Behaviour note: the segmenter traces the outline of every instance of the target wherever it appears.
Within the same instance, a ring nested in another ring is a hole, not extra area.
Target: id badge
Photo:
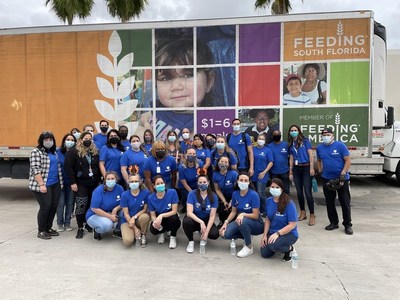
[[[298,164],[298,160],[296,158],[295,163],[296,167]]]
[[[161,169],[160,166],[157,166],[156,171],[157,174],[160,174],[161,173]]]
[[[89,175],[88,173],[89,177],[93,177],[93,174],[91,169],[89,169]]]

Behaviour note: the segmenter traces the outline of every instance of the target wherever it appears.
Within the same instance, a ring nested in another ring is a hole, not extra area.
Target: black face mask
[[[276,141],[277,142],[281,140],[281,135],[273,135],[272,137],[273,141]]]
[[[212,148],[215,144],[215,140],[213,139],[209,139],[208,141],[207,139],[207,144],[209,148]]]
[[[90,140],[85,140],[84,139],[83,144],[85,147],[90,147],[92,143],[92,141]]]
[[[109,140],[111,144],[117,144],[119,140],[119,138],[117,137],[111,137]]]
[[[160,159],[164,158],[166,156],[166,152],[163,150],[158,150],[154,151],[156,152],[156,157]]]
[[[101,132],[106,133],[108,130],[108,126],[101,126],[100,128]]]
[[[192,163],[196,161],[197,157],[195,156],[189,155],[191,156],[187,156],[187,158],[188,162]]]
[[[126,139],[128,134],[126,133],[120,133],[120,135],[121,139],[125,140]]]

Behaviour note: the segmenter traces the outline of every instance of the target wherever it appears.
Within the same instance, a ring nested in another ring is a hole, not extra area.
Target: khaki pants
[[[134,229],[130,227],[128,223],[127,222],[121,225],[121,229],[123,244],[127,246],[129,246],[133,244],[135,237]],[[146,213],[142,214],[141,214],[135,222],[136,227],[140,229],[141,233],[142,234],[146,234],[148,230],[150,219],[149,215]]]

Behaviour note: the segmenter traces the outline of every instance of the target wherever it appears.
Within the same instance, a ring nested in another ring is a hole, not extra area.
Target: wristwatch
[[[278,231],[276,232],[279,237],[281,236],[280,232]]]

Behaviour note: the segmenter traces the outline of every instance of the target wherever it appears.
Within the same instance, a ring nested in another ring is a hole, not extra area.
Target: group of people
[[[253,145],[249,135],[241,131],[241,119],[232,119],[233,133],[223,136],[193,134],[185,127],[180,138],[174,131],[168,131],[165,141],[155,140],[151,130],[146,130],[142,138],[134,134],[128,139],[128,129],[122,125],[118,130],[110,129],[107,120],[100,121],[100,133],[94,134],[93,125],[86,125],[81,133],[76,127],[64,136],[58,149],[53,132],[47,131],[40,134],[37,147],[31,152],[29,186],[39,204],[37,236],[42,239],[50,239],[65,230],[72,231],[71,220],[74,206],[77,226],[76,239],[83,238],[85,231],[92,232],[94,240],[102,240],[102,235],[109,232],[122,238],[123,244],[146,247],[148,230],[156,236],[159,244],[165,243],[165,234],[169,233],[169,248],[174,249],[177,245],[177,232],[181,225],[188,240],[186,251],[190,253],[195,252],[194,233],[199,231],[201,242],[220,237],[227,239],[244,239],[243,248],[237,253],[237,257],[247,257],[253,253],[252,235],[261,235],[261,255],[266,258],[277,252],[284,253],[284,261],[290,261],[293,245],[298,239],[297,222],[307,219],[304,194],[310,211],[309,226],[316,225],[310,179],[314,175],[314,159],[310,141],[303,135],[299,126],[290,126],[287,142],[282,140],[282,133],[277,129],[272,132],[272,143],[266,144],[267,135],[261,132]],[[318,169],[321,174],[330,224],[324,229],[329,230],[337,229],[339,221],[335,206],[336,192],[342,207],[346,234],[352,234],[348,169],[350,165],[349,153],[345,145],[335,140],[331,129],[327,128],[321,132],[323,141],[317,148]],[[295,183],[300,209],[300,216],[290,195],[291,180]],[[52,227],[56,213],[58,229]],[[185,217],[181,220],[178,213],[179,208]],[[331,184],[336,178],[340,180],[335,184]],[[267,184],[271,197],[267,196]]]

